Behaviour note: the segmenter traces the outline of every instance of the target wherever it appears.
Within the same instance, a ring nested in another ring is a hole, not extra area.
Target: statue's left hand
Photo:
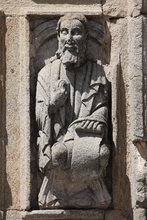
[[[51,152],[52,156],[52,163],[53,167],[57,167],[59,166],[64,167],[65,165],[65,164],[67,157],[67,150],[64,144],[60,142],[56,142],[52,147],[51,150],[52,154]]]
[[[76,130],[87,131],[87,132],[98,133],[99,135],[103,135],[104,131],[104,125],[99,122],[94,121],[90,120],[85,120],[81,122],[76,124]]]

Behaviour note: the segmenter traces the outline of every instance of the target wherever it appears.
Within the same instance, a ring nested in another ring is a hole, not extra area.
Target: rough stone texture
[[[131,157],[131,175],[133,180],[131,185],[132,197],[132,206],[147,207],[146,200],[147,202],[146,191],[147,193],[146,184],[146,161],[147,157],[146,140],[147,133],[146,132],[146,122],[145,124],[146,118],[146,85],[145,81],[146,77],[146,39],[146,18],[142,16],[138,16],[140,17],[129,19],[129,33],[134,33],[129,35],[129,52],[130,50],[129,58],[129,62],[130,84],[130,107],[131,111],[130,120],[131,118],[130,136],[134,144],[134,146],[130,141]],[[142,91],[145,91],[143,96]]]
[[[5,179],[5,145],[6,141],[5,124],[5,109],[6,105],[5,101],[5,45],[4,47],[5,43],[5,20],[3,16],[3,13],[0,9],[0,21],[1,19],[0,26],[0,43],[1,41],[0,48],[0,64],[1,68],[0,75],[0,113],[0,150],[0,168],[1,166],[0,173],[0,186],[1,184],[0,191],[0,210],[3,210],[4,208],[4,197]]]
[[[20,41],[21,48],[19,52],[20,52],[20,74],[21,82],[19,98],[20,116],[21,114],[20,123],[20,134],[21,138],[20,147],[20,153],[21,151],[20,158],[21,163],[20,166],[20,203],[21,209],[26,210],[30,209],[30,197],[31,183],[30,185],[31,179],[31,170],[30,172],[31,167],[30,160],[31,162],[30,149],[30,118],[28,112],[30,112],[30,85],[29,64],[30,60],[28,55],[29,53],[30,40],[29,35],[29,24],[27,20],[22,17],[19,21],[20,33],[19,37]],[[32,148],[31,149],[34,147],[31,144]]]
[[[85,211],[81,210],[49,210],[47,211],[34,211],[30,213],[27,213],[27,212],[22,215],[22,219],[25,220],[31,220],[33,218],[35,220],[43,219],[44,220],[51,219],[51,220],[55,219],[59,219],[59,220],[63,219],[82,220],[103,220],[104,218],[104,212],[99,210],[94,210],[96,211],[89,210]]]
[[[53,11],[53,12],[57,11],[58,12],[62,12],[63,10],[68,11],[68,10],[71,11],[77,12],[77,11],[81,12],[79,5],[80,3],[83,10],[84,11],[93,11],[93,10],[97,13],[99,13],[95,11],[99,11],[101,7],[101,3],[100,5],[101,0],[85,0],[87,1],[79,0],[61,0],[63,1],[57,0],[32,0],[34,1],[26,0],[28,1],[22,0],[21,1],[17,0],[13,1],[13,3],[12,3],[9,1],[1,0],[1,4],[3,5],[3,9],[7,15],[12,15],[14,16],[20,13],[20,9],[25,8],[32,9],[37,11],[41,11],[41,9],[43,9],[49,12]],[[39,8],[38,6],[39,4]]]
[[[136,17],[140,15],[141,13],[142,4],[142,0],[129,0],[128,3],[128,14],[133,17]]]
[[[119,209],[123,209],[125,214],[130,216],[131,219],[131,214],[130,185],[128,169],[129,161],[128,157],[128,153],[129,149],[127,148],[127,144],[128,140],[126,132],[126,127],[129,126],[128,114],[129,110],[128,108],[129,104],[127,103],[128,97],[128,54],[128,34],[127,19],[111,19],[108,25],[110,31],[111,39],[111,46],[110,63],[107,67],[107,72],[109,80],[112,82],[112,114],[113,134],[113,138],[114,146],[113,144],[112,165],[112,177],[113,185],[112,183],[113,193],[113,204],[115,208]]]
[[[22,212],[21,211],[13,210],[8,210],[5,214],[5,218],[3,219],[12,220],[22,220]]]
[[[57,24],[59,45],[56,53],[49,63],[42,68],[38,74],[36,92],[36,119],[39,131],[37,140],[39,151],[39,167],[44,176],[43,182],[41,186],[38,198],[40,209],[59,207],[65,208],[69,207],[78,208],[106,208],[110,205],[111,198],[106,188],[103,177],[108,163],[110,153],[109,146],[108,134],[110,125],[108,123],[109,118],[107,116],[110,107],[107,103],[109,98],[108,93],[108,84],[102,66],[97,63],[97,60],[93,59],[92,61],[88,59],[89,52],[87,50],[85,43],[92,34],[92,30],[87,30],[85,26],[87,22],[86,17],[81,14],[76,18],[74,14],[68,14],[60,18]],[[93,21],[94,30],[99,25]],[[99,32],[103,35],[103,29]]]
[[[146,14],[147,12],[147,4],[146,0],[131,0],[131,2],[130,0],[128,5],[129,7],[129,11],[131,15],[135,17],[139,15],[141,15],[141,13]]]
[[[103,3],[103,11],[104,15],[106,15],[110,17],[123,17],[127,16],[127,12],[128,8],[127,7],[127,2],[129,1],[125,0],[119,0],[121,1],[115,0],[104,0],[102,1]]]
[[[17,18],[10,17],[6,19],[6,25],[7,29],[5,45],[6,45],[6,83],[5,81],[6,89],[6,128],[7,134],[6,157],[6,162],[7,184],[5,190],[5,207],[14,208],[19,208],[19,200],[20,176],[19,178],[20,172],[20,154],[19,149],[20,145],[20,129],[19,106],[19,90],[20,86],[19,67],[19,43],[18,39],[19,27],[19,19]]]
[[[134,209],[134,218],[132,219],[137,220],[141,220],[139,219],[143,220],[146,220],[146,209],[141,209],[137,208],[139,209]]]
[[[64,15],[66,13],[80,13],[84,14],[85,15],[90,15],[97,16],[95,15],[101,16],[102,14],[102,9],[101,5],[97,4],[98,5],[83,5],[82,8],[83,8],[82,13],[81,11],[81,9],[77,6],[79,5],[68,5],[68,8],[67,5],[56,5],[56,11],[54,5],[50,5],[47,7],[43,6],[40,8],[36,7],[29,7],[31,8],[26,7],[20,8],[19,13],[18,11],[19,16],[23,16],[27,14],[28,15],[40,15],[44,16],[44,15],[48,16],[49,15],[54,15],[55,17],[55,13],[58,16]]]
[[[105,215],[105,220],[126,220],[129,219],[122,216],[120,211],[108,211]]]
[[[142,21],[143,33],[142,38],[143,36],[143,90],[146,91],[147,91],[147,40],[146,42],[147,36],[147,16],[143,16],[142,19],[143,19]],[[144,123],[144,138],[146,141],[147,137],[147,107],[146,109],[147,103],[147,94],[145,91],[143,94],[143,106],[144,116],[143,114],[144,120],[143,119]]]
[[[130,220],[128,217],[128,219],[122,216],[121,212],[117,210],[116,211],[112,211],[110,210],[104,213],[104,211],[100,210],[65,210],[59,209],[61,210],[53,210],[35,211],[30,212],[18,211],[8,211],[7,214],[7,220],[41,220],[49,220],[47,219],[53,220],[57,219],[58,220],[70,220],[68,219],[75,220]],[[142,215],[144,210],[136,210],[138,216],[142,217],[144,215]],[[140,220],[141,218],[140,219],[138,218]]]
[[[140,17],[129,19],[129,68],[130,88],[131,114],[130,116],[132,120],[132,127],[130,131],[132,133],[132,137],[131,137],[134,141],[136,140],[143,139],[144,137],[144,127],[143,106],[143,97],[141,93],[143,86],[142,82],[143,80],[143,73],[142,58],[143,60],[142,51],[142,16],[138,16]]]
[[[142,14],[146,14],[147,12],[147,1],[145,0],[129,0],[128,3],[128,14],[134,17],[136,17]]]

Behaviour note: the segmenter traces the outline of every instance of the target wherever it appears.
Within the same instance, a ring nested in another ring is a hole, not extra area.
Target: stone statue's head
[[[57,52],[57,56],[61,59],[62,63],[68,66],[73,65],[78,66],[84,61],[85,57],[86,48],[87,30],[87,20],[85,16],[81,14],[67,14],[65,15],[59,19],[57,26],[58,38],[59,43],[59,47]]]

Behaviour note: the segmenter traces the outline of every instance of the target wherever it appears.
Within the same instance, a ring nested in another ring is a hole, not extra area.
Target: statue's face
[[[86,36],[85,29],[83,25],[80,21],[75,19],[76,20],[65,20],[61,22],[59,36],[59,46],[60,46],[62,62],[66,64],[75,64],[79,62],[80,62],[80,54],[82,54],[84,53],[83,48],[85,48],[84,44],[85,45],[86,44],[85,39],[86,41]]]
[[[74,50],[76,46],[80,47],[82,43],[85,38],[85,30],[83,24],[78,20],[66,20],[61,23],[59,36],[61,44],[67,49],[67,50],[72,51]]]

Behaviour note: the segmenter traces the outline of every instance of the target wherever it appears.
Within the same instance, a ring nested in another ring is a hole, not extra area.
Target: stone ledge
[[[104,210],[99,210],[93,209],[95,210],[40,210],[28,212],[24,212],[22,218],[24,220],[37,220],[42,219],[40,220],[58,219],[62,219],[83,220],[104,220]]]
[[[75,209],[67,210],[59,209],[57,210],[36,210],[28,212],[29,211],[24,211],[10,210],[6,212],[6,219],[4,220],[127,220],[124,216],[123,217],[120,210],[107,209],[107,210],[94,209],[84,210],[78,209],[80,210]]]
[[[50,5],[49,5],[46,7],[39,7],[41,8],[35,7],[26,7],[20,8],[19,13],[20,16],[49,16],[53,15],[60,16],[65,14],[66,13],[81,13],[87,16],[102,16],[102,8],[100,4],[96,4],[98,5],[93,5],[89,6],[85,5],[81,7],[75,5],[69,6],[71,5],[66,6],[60,5],[56,5],[56,10],[54,6]]]

